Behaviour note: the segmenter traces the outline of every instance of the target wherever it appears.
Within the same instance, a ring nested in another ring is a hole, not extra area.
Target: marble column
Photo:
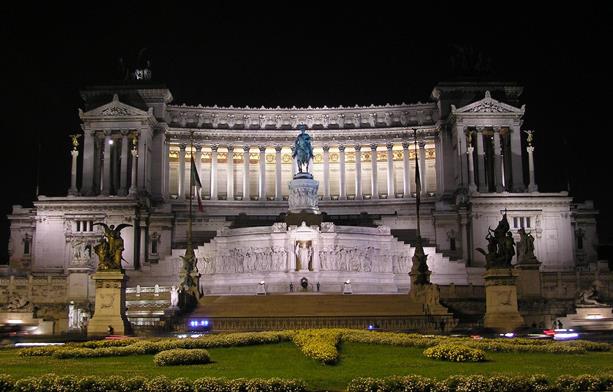
[[[427,175],[426,168],[426,163],[425,142],[423,141],[418,142],[419,148],[419,159],[420,171],[419,169],[421,184],[421,195],[426,194],[428,186],[426,178],[427,178],[426,173]]]
[[[411,197],[410,180],[410,170],[409,147],[409,142],[403,140],[402,144],[403,152],[403,169],[404,167],[403,176],[403,198],[407,198]]]
[[[528,156],[529,174],[529,179],[528,192],[538,192],[538,188],[536,183],[535,182],[535,172],[533,156],[534,151],[534,147],[530,145],[530,146],[527,147]]]
[[[477,140],[477,159],[478,179],[479,181],[477,185],[479,192],[484,193],[489,192],[488,186],[485,175],[485,158],[484,147],[485,137],[483,134],[483,128],[478,127],[476,132]]]
[[[323,200],[330,200],[330,195],[329,172],[329,151],[330,147],[328,145],[324,145],[323,148],[323,177],[324,193]]]
[[[217,179],[217,159],[218,145],[214,144],[211,147],[211,160],[210,183],[210,200],[218,200]]]
[[[226,191],[227,197],[226,195],[227,200],[234,200],[234,163],[233,156],[234,146],[228,144],[227,149],[226,169],[227,177],[227,182]]]
[[[178,147],[180,148],[179,155],[179,166],[177,176],[178,174],[178,200],[185,200],[185,167],[186,145],[182,144]]]
[[[371,177],[371,199],[378,199],[379,197],[378,187],[377,180],[377,144],[370,144],[371,152],[371,172],[372,170]]]
[[[131,177],[131,184],[129,190],[129,195],[133,196],[137,194],[137,173],[138,157],[137,142],[135,139],[131,151],[132,158]]]
[[[523,176],[522,149],[521,144],[521,132],[519,123],[518,123],[509,129],[511,133],[510,135],[511,165],[512,189],[513,192],[525,192],[525,186]]]
[[[393,153],[393,143],[386,143],[387,155],[387,187],[388,199],[395,198],[394,174]]]
[[[129,142],[128,138],[129,130],[122,130],[121,132],[122,136],[121,141],[121,159],[120,166],[121,164],[120,173],[120,187],[117,195],[127,195],[128,167],[128,160]]]
[[[356,171],[355,178],[355,191],[356,195],[355,196],[356,200],[363,200],[362,183],[361,157],[361,145],[357,144],[356,143],[355,147],[355,167]]]
[[[246,145],[243,148],[243,201],[250,201],[249,176],[250,154],[250,146]]]
[[[105,138],[104,139],[104,153],[103,174],[102,195],[106,196],[110,194],[111,184],[111,131],[106,130],[108,131],[104,131]]]
[[[68,192],[68,195],[72,195],[73,196],[78,195],[77,182],[77,158],[79,154],[79,153],[76,146],[71,150],[71,155],[72,159],[71,164],[71,186]]]
[[[464,262],[468,267],[469,263],[469,247],[467,222],[467,218],[465,215],[461,215],[460,218],[461,233],[462,245],[462,254]]]
[[[494,178],[495,188],[496,192],[501,193],[504,189],[502,183],[502,160],[501,153],[500,132],[500,128],[495,126],[493,140],[494,138]]]
[[[81,194],[87,196],[93,194],[94,167],[95,153],[94,149],[95,139],[94,141],[95,133],[88,129],[84,129],[83,156],[83,165],[82,169],[83,173],[82,180],[82,185]]]
[[[338,145],[339,153],[339,200],[347,200],[346,193],[346,181],[345,158],[345,145]]]
[[[259,160],[258,191],[258,196],[260,201],[266,201],[267,197],[266,190],[266,159],[265,154],[266,150],[266,146],[258,146],[259,150]]]
[[[466,153],[468,158],[468,177],[469,192],[473,192],[477,191],[477,187],[475,182],[474,163],[473,152],[474,154],[474,147],[470,146],[467,149]]]
[[[163,170],[162,177],[163,175],[162,190],[162,194],[165,200],[169,199],[170,187],[170,136],[166,134],[163,144],[163,158],[162,156],[163,162]]]
[[[275,149],[275,200],[279,201],[283,199],[282,190],[282,146],[276,144]]]
[[[194,144],[195,152],[193,150],[192,152],[194,155],[194,161],[199,178],[201,178],[201,176],[202,171],[200,169],[200,164],[202,160],[202,145],[198,144]],[[199,192],[201,197],[202,193],[202,189],[201,188],[197,188],[193,190],[195,191],[193,192]],[[190,162],[190,179],[191,177],[191,160]],[[192,184],[192,186],[196,186],[196,184]],[[194,194],[193,196],[198,196]],[[201,179],[201,183],[202,183],[202,179]]]
[[[458,173],[456,182],[458,187],[464,187],[470,184],[468,163],[466,163],[468,158],[467,148],[471,147],[469,140],[472,140],[472,131],[463,126],[457,126],[457,143],[458,147],[457,150],[456,173]],[[437,150],[437,157],[439,152]]]

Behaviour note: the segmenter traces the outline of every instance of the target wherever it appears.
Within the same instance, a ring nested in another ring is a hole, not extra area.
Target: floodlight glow
[[[588,314],[586,317],[586,319],[594,320],[603,319],[604,317],[602,315],[598,314]]]
[[[11,319],[7,320],[7,323],[10,324],[22,324],[23,322],[23,320],[15,319]]]

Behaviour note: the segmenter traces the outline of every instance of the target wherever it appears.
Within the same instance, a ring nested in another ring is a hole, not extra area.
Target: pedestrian
[[[318,281],[316,284],[316,289],[318,293],[320,290],[320,284]]]
[[[293,282],[290,282],[289,287],[289,291],[292,292],[293,292]]]
[[[107,333],[110,337],[110,335],[114,335],[114,329],[110,324],[107,329]]]

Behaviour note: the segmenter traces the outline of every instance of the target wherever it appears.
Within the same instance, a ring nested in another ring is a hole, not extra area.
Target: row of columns
[[[112,159],[112,151],[113,145],[121,150],[121,156],[115,159],[119,159],[119,187],[114,189],[114,193],[119,196],[137,194],[137,166],[143,166],[143,178],[145,174],[144,165],[138,163],[138,149],[144,150],[144,146],[138,145],[138,138],[134,130],[119,130],[120,137],[110,130],[97,131],[86,131],[84,141],[83,183],[81,193],[85,195],[93,195],[99,191],[100,195],[107,196],[112,194],[112,167],[118,163]],[[76,138],[73,141],[73,148],[70,152],[72,158],[71,167],[71,185],[68,191],[69,195],[80,195],[77,185],[77,159],[79,155]],[[96,138],[101,138],[103,143],[101,154],[96,161]],[[100,167],[99,189],[94,189],[96,173],[96,167]],[[131,172],[128,171],[128,153],[132,155],[132,163]],[[130,176],[130,186],[128,189],[128,176]],[[132,141],[128,139],[132,134]],[[99,165],[102,161],[101,168]]]
[[[493,187],[495,192],[503,192],[506,188],[515,192],[519,192],[523,191],[523,177],[521,159],[521,146],[520,131],[519,127],[509,127],[510,137],[509,148],[506,152],[510,156],[503,160],[503,155],[501,139],[501,127],[492,127],[493,135],[493,164],[491,167],[494,173],[493,180]],[[474,127],[477,132],[469,131],[466,126],[460,135],[466,135],[470,132],[470,136],[466,136],[466,147],[463,152],[463,143],[460,143],[461,148],[459,154],[466,153],[468,160],[468,187],[470,191],[489,192],[488,186],[488,182],[485,176],[486,172],[485,161],[485,136],[483,133],[485,127]],[[530,161],[534,148],[530,145],[527,149],[529,156],[529,169],[532,174],[530,180],[529,191],[536,191],[537,188],[534,182],[534,166],[532,161]],[[476,138],[477,162],[474,162],[474,153],[475,149],[471,140],[474,133]],[[474,175],[477,168],[478,178]]]
[[[259,152],[258,193],[258,200],[267,200],[266,183],[266,146],[258,146]],[[396,198],[396,193],[394,182],[393,144],[389,142],[386,146],[387,152],[387,190],[388,198]],[[275,147],[275,200],[282,200],[282,147],[278,145]],[[330,146],[323,145],[323,200],[331,200],[329,154]],[[402,142],[404,174],[403,179],[403,192],[405,199],[411,196],[409,148],[410,143]],[[210,200],[217,200],[218,196],[217,183],[217,157],[218,145],[211,145],[210,196]],[[346,172],[345,145],[339,145],[339,200],[346,200]],[[243,195],[243,200],[250,200],[249,180],[250,146],[243,146],[243,169],[242,173]],[[374,200],[379,198],[379,192],[377,180],[378,164],[376,157],[378,144],[371,144],[370,148],[372,153],[371,166],[372,173],[370,186],[371,196]],[[427,188],[426,180],[427,176],[425,142],[421,141],[418,152],[422,189],[422,194]],[[232,157],[234,146],[228,146],[227,173],[227,195],[234,195],[234,180],[233,176],[234,164]],[[185,173],[186,144],[181,144],[179,154],[179,173]],[[356,199],[361,200],[363,197],[362,174],[355,176]],[[179,199],[185,199],[185,175],[178,175],[178,189]],[[361,173],[361,145],[355,145],[356,157],[355,161],[356,173]],[[195,145],[196,149],[195,156],[196,162],[201,164],[202,145]],[[297,171],[295,159],[292,166],[293,173]],[[197,167],[201,174],[201,168]]]

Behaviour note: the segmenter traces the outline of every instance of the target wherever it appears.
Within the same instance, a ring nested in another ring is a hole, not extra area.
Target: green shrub
[[[171,349],[173,350],[162,351],[154,356],[154,363],[158,366],[187,365],[190,364],[205,364],[210,362],[210,357],[208,351],[204,349]]]
[[[425,349],[423,353],[427,357],[433,359],[457,362],[480,362],[485,361],[485,353],[481,350],[458,344],[442,344]]]
[[[0,392],[8,392],[12,390],[13,389],[14,381],[10,375],[4,374],[0,374]]]
[[[48,346],[34,347],[24,348],[19,350],[18,355],[23,357],[36,356],[51,356],[56,350],[64,348],[65,346],[56,345],[52,346]]]

